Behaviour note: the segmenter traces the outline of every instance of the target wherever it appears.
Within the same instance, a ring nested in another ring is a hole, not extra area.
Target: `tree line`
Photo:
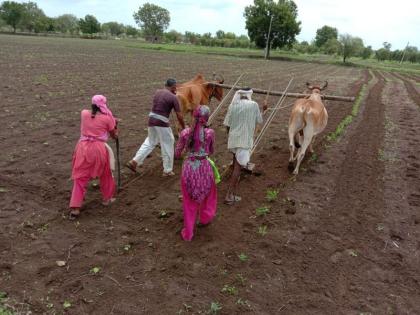
[[[399,50],[391,51],[391,44],[385,42],[384,47],[375,51],[371,46],[365,46],[361,38],[347,34],[339,34],[337,28],[325,25],[317,30],[314,40],[310,43],[306,41],[298,42],[295,37],[300,33],[301,22],[297,20],[297,7],[293,0],[254,0],[253,4],[245,7],[244,14],[248,35],[238,36],[231,32],[217,31],[214,36],[210,33],[200,34],[188,31],[181,33],[175,30],[167,31],[170,23],[170,12],[166,9],[151,3],[145,3],[132,15],[139,28],[116,22],[99,23],[95,16],[89,14],[80,19],[71,14],[64,14],[56,18],[48,17],[34,2],[18,3],[14,1],[3,1],[0,7],[0,28],[5,25],[10,26],[14,32],[18,30],[39,33],[47,32],[64,33],[75,35],[89,35],[89,37],[114,36],[120,36],[141,37],[153,42],[182,43],[205,46],[252,48],[264,48],[268,57],[271,49],[282,49],[307,54],[323,53],[322,54],[342,56],[344,63],[353,56],[366,59],[374,57],[379,61],[391,60],[398,61],[402,60],[413,62],[420,62],[420,53],[416,47],[410,45],[403,51]]]

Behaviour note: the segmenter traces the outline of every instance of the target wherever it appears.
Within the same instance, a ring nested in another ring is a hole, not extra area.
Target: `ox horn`
[[[307,85],[308,89],[311,89],[312,91],[313,87],[309,82],[306,82],[306,87]]]
[[[328,85],[328,81],[325,81],[324,85],[320,88],[320,90],[324,90]]]

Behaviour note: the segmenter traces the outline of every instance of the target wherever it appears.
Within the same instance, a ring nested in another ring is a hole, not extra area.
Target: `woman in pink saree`
[[[199,218],[200,225],[208,225],[213,219],[216,213],[217,201],[217,190],[212,166],[208,158],[214,151],[215,131],[206,126],[210,113],[209,107],[201,105],[193,112],[194,120],[193,128],[187,128],[182,131],[175,150],[175,157],[180,158],[183,151],[186,150],[186,157],[183,163],[181,181],[181,187],[183,198],[183,204],[184,226],[181,232],[182,238],[187,241],[191,241],[193,237],[197,213]]]
[[[81,115],[81,135],[73,153],[72,170],[73,188],[70,203],[70,210],[69,219],[76,219],[80,214],[80,210],[86,191],[86,187],[90,179],[99,177],[100,183],[100,188],[103,198],[103,204],[107,205],[114,201],[115,185],[111,170],[110,159],[110,154],[106,146],[106,142],[110,136],[117,139],[116,121],[112,113],[107,106],[107,100],[105,96],[101,95],[95,95],[92,99],[92,110],[82,110]]]

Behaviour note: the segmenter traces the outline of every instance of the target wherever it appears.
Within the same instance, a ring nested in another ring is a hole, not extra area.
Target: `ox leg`
[[[304,157],[305,153],[313,138],[312,133],[306,132],[304,132],[304,140],[300,149],[297,155],[297,161],[295,170],[293,172],[294,176],[298,174],[300,165]]]
[[[315,141],[316,136],[313,136],[312,140],[309,146],[309,151],[310,153],[314,153],[313,145]]]
[[[294,161],[295,143],[295,133],[292,127],[290,125],[289,129],[288,134],[289,132],[289,148],[290,154],[288,167],[289,171],[292,171],[294,167]]]

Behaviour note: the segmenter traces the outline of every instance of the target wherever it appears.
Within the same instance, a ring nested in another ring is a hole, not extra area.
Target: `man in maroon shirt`
[[[180,110],[180,106],[176,95],[176,80],[171,78],[166,81],[164,89],[157,90],[153,98],[153,106],[151,112],[149,113],[148,130],[148,136],[137,152],[133,159],[125,165],[135,172],[138,165],[142,165],[145,159],[153,150],[157,144],[160,144],[164,170],[163,172],[163,176],[173,176],[174,150],[174,137],[169,122],[169,117],[172,110],[173,109],[182,128],[185,129],[185,124]]]

